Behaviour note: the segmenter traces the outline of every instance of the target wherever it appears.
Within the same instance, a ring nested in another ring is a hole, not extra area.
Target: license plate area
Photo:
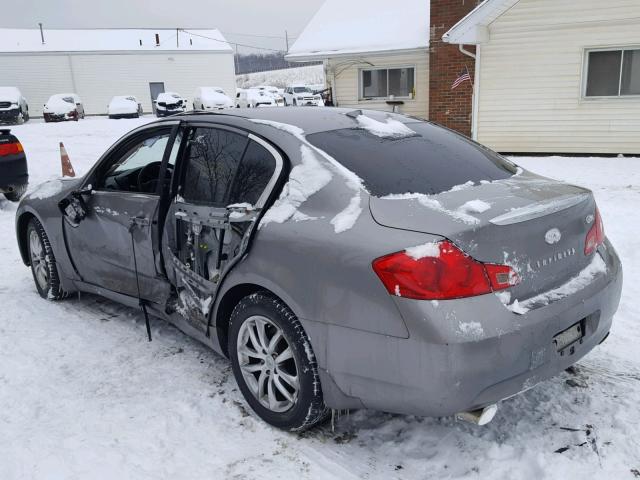
[[[556,350],[562,357],[567,352],[570,356],[575,352],[575,343],[581,343],[585,334],[585,327],[586,319],[582,319],[568,328],[560,332],[553,337],[553,342],[556,348]]]

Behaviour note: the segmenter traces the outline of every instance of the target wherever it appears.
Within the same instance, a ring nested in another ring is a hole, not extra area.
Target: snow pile
[[[424,244],[412,247],[405,249],[405,253],[412,258],[416,260],[427,257],[440,257],[440,246],[438,242],[429,242]]]
[[[55,114],[59,115],[63,115],[71,112],[77,109],[74,101],[72,97],[68,94],[59,94],[51,96],[45,105],[43,112]]]
[[[354,191],[354,194],[350,200],[346,208],[337,214],[330,222],[334,227],[335,233],[340,233],[352,228],[362,212],[361,201],[361,192],[366,190],[362,180],[353,172],[349,170],[327,153],[308,142],[302,129],[296,126],[273,121],[258,119],[250,119],[252,122],[271,126],[289,133],[297,138],[309,149],[323,157],[345,181],[346,185]]]
[[[593,282],[598,275],[606,273],[607,268],[605,263],[601,256],[596,253],[590,263],[574,277],[562,285],[554,289],[542,293],[522,301],[515,300],[512,304],[505,304],[504,300],[510,300],[505,296],[498,296],[502,303],[509,309],[515,313],[520,314],[525,314],[533,308],[543,306],[571,295],[583,289]]]
[[[383,138],[403,138],[417,135],[417,133],[401,122],[391,118],[387,118],[386,122],[381,122],[365,115],[358,115],[356,119],[360,128],[376,136]]]
[[[317,159],[313,151],[306,145],[301,145],[301,154],[302,162],[292,168],[288,181],[283,188],[280,196],[263,216],[259,226],[261,228],[272,222],[282,223],[290,219],[299,220],[307,219],[297,209],[312,195],[324,187],[332,180],[332,174]]]
[[[477,199],[473,200],[467,202],[461,206],[457,210],[460,212],[472,214],[470,213],[483,213],[491,208],[491,204],[481,200]]]

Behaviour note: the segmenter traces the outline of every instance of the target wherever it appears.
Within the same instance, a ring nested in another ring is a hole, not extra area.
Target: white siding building
[[[52,94],[76,92],[84,101],[86,114],[106,114],[107,103],[114,95],[135,95],[142,104],[145,112],[152,111],[152,96],[162,91],[175,91],[190,100],[197,86],[220,86],[232,99],[235,95],[235,76],[233,50],[218,30],[89,30],[44,30],[44,44],[39,30],[13,29],[0,29],[0,63],[2,67],[0,85],[18,87],[29,103],[31,116],[41,116],[43,105]]]
[[[403,103],[397,106],[397,111],[425,118],[428,114],[429,84],[428,46],[429,42],[429,0],[407,0],[400,6],[386,0],[349,1],[327,0],[322,6],[290,49],[286,57],[290,62],[320,60],[324,62],[326,83],[332,90],[335,106],[389,110],[393,108],[387,101],[394,100]]]
[[[533,152],[635,154],[640,153],[640,0],[486,0],[445,34],[444,40],[451,43],[477,45],[473,125],[473,136],[480,142],[501,152]]]

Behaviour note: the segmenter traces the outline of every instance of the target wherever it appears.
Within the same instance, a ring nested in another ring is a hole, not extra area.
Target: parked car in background
[[[82,102],[79,96],[75,94],[55,94],[50,97],[44,106],[43,115],[45,122],[53,122],[73,120],[77,121],[79,119],[85,116]]]
[[[128,95],[130,96],[114,96],[109,103],[107,112],[109,118],[113,119],[122,118],[137,118],[143,114],[142,106],[135,96]]]
[[[284,106],[284,98],[282,93],[282,89],[280,89],[274,86],[263,85],[254,87],[253,88],[264,91],[268,93],[273,97],[275,101],[277,106]]]
[[[0,123],[7,123],[20,124],[29,120],[29,110],[27,102],[17,87],[0,87]]]
[[[4,128],[0,128],[0,191],[9,201],[18,202],[26,190],[28,182],[28,172],[26,156],[22,146],[18,139],[13,135],[9,129]]]
[[[266,91],[253,88],[241,90],[237,93],[236,104],[236,108],[254,108],[267,106],[272,107],[278,106],[273,96]]]
[[[312,90],[306,85],[293,85],[285,88],[284,94],[285,106],[324,106],[324,103],[320,94],[314,94]]]
[[[182,112],[186,110],[187,102],[182,96],[174,92],[165,92],[159,94],[155,101],[156,113],[157,117],[162,117]]]
[[[198,87],[193,98],[193,110],[220,110],[234,107],[234,103],[230,97],[226,95],[223,89],[216,87]]]
[[[37,291],[44,299],[57,300],[77,291],[96,293],[133,307],[142,306],[230,358],[233,374],[248,404],[265,422],[289,430],[304,430],[327,418],[331,410],[364,408],[422,416],[459,415],[481,425],[491,420],[499,402],[565,370],[603,342],[609,334],[622,289],[622,266],[606,234],[592,191],[534,174],[461,135],[423,120],[379,111],[343,109],[306,109],[264,108],[235,110],[224,115],[202,113],[155,121],[133,130],[112,146],[86,175],[25,196],[16,212],[17,239],[23,262],[31,267]],[[543,398],[547,404],[558,389],[548,388],[548,392],[527,399]],[[507,417],[517,416],[517,404],[507,409]]]

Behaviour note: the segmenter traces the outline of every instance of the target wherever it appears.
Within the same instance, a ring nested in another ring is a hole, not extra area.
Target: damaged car
[[[92,292],[144,311],[150,340],[149,315],[161,317],[230,359],[235,379],[249,406],[265,421],[284,430],[304,430],[324,420],[332,409],[370,409],[424,416],[459,416],[483,425],[492,419],[501,401],[565,370],[606,339],[622,289],[622,264],[607,237],[591,191],[536,175],[461,135],[428,122],[392,113],[343,109],[315,110],[291,108],[243,110],[217,114],[200,112],[181,114],[138,127],[111,146],[84,177],[41,184],[22,201],[16,213],[17,240],[24,263],[31,267],[37,291],[44,298],[60,300],[74,292]]]

